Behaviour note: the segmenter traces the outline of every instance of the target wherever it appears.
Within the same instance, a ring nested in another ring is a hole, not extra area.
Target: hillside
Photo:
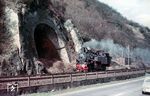
[[[87,46],[99,48],[110,52],[113,56],[113,57],[118,56],[122,56],[122,52],[127,58],[128,54],[128,47],[130,47],[130,56],[136,58],[141,58],[145,63],[145,61],[149,62],[150,52],[150,30],[148,27],[142,26],[139,24],[132,21],[130,21],[119,13],[107,5],[96,0],[51,0],[54,6],[64,14],[65,19],[71,19],[75,25],[79,30],[81,36],[86,43],[83,45]],[[85,41],[90,41],[88,42]]]
[[[122,44],[120,45],[126,46],[129,44],[130,46],[135,47],[140,47],[144,48],[146,47],[150,47],[150,38],[149,40],[150,34],[150,30],[146,27],[141,26],[138,24],[131,21],[129,21],[125,18],[121,16],[122,15],[118,13],[110,7],[96,0],[52,0],[54,4],[57,8],[59,8],[64,11],[64,15],[68,20],[68,18],[73,20],[73,21],[80,31],[83,38],[84,37],[85,39],[92,38],[93,38],[97,40],[108,39],[113,39],[115,43]]]

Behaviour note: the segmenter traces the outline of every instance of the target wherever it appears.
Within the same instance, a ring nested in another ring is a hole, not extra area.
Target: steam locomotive
[[[112,57],[108,54],[110,53],[107,53],[102,50],[91,49],[87,47],[82,47],[79,54],[78,55],[76,61],[77,61],[76,66],[76,70],[79,72],[86,72],[101,71],[105,71],[107,66],[108,67],[110,66]]]

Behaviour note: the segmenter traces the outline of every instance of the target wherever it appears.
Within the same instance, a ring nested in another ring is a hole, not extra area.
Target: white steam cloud
[[[113,58],[120,57],[120,56],[127,57],[128,57],[128,53],[130,57],[136,59],[134,58],[138,58],[143,59],[141,60],[145,63],[149,63],[150,61],[150,49],[146,48],[145,49],[141,48],[136,48],[132,49],[127,46],[128,47],[124,47],[118,44],[115,44],[113,40],[109,39],[105,40],[97,41],[93,39],[92,40],[83,44],[83,47],[88,47],[98,49],[100,49],[110,53]]]

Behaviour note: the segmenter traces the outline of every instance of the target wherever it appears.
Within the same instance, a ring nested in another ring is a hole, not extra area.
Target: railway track
[[[22,88],[33,87],[37,86],[50,85],[62,83],[68,83],[85,80],[95,79],[111,77],[128,76],[128,75],[141,74],[145,73],[145,70],[143,69],[132,69],[130,70],[113,70],[102,72],[97,72],[81,73],[74,73],[58,74],[45,75],[31,76],[24,76],[8,77],[0,77],[0,90],[6,90],[8,89],[8,85],[13,84],[17,84],[18,86],[18,88]],[[150,72],[150,69],[147,69],[147,72]]]

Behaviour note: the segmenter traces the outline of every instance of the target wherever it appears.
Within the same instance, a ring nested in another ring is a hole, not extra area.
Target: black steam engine
[[[108,67],[110,66],[112,57],[110,57],[109,53],[107,53],[102,50],[91,49],[86,47],[84,47],[80,50],[82,51],[78,54],[76,67],[77,71],[81,72],[85,72],[98,71],[105,71],[107,66]]]

